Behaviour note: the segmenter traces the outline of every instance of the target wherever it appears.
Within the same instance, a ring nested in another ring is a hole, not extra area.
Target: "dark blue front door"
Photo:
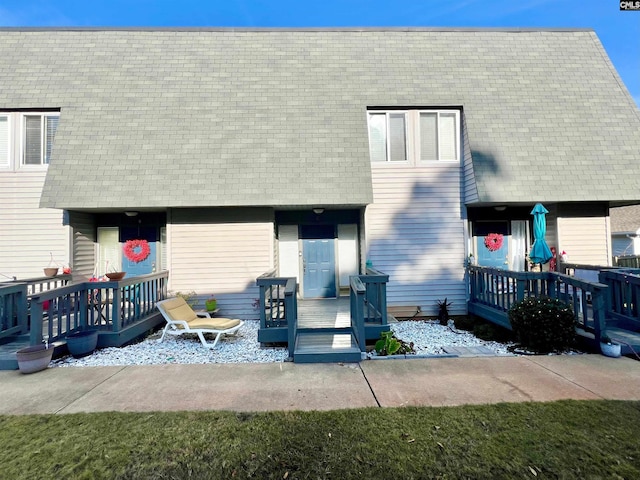
[[[336,297],[336,281],[334,239],[305,239],[303,242],[303,298],[325,298]]]

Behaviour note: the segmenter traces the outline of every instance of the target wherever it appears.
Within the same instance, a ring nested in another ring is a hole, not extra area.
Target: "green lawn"
[[[226,412],[113,413],[56,415],[0,416],[0,479],[37,479],[114,478],[133,479],[268,478],[401,479],[424,478],[458,479],[543,478],[581,479],[598,478],[640,479],[640,402],[602,401],[564,401],[551,403],[528,403],[436,408],[359,409],[324,412],[281,412],[238,414]]]

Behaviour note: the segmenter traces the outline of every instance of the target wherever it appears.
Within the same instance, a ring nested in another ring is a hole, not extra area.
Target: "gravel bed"
[[[51,367],[114,366],[168,364],[244,363],[266,363],[285,362],[288,356],[287,348],[281,347],[261,347],[257,339],[259,320],[248,320],[236,336],[224,336],[214,349],[205,349],[195,335],[190,338],[183,335],[178,337],[167,335],[162,343],[158,343],[161,332],[157,332],[136,344],[119,348],[115,347],[98,350],[89,356],[79,359],[68,356],[52,362]],[[417,354],[430,355],[445,354],[444,347],[451,346],[465,347],[478,346],[485,346],[499,355],[510,354],[507,350],[508,345],[495,342],[488,342],[479,339],[469,332],[459,331],[441,325],[436,321],[404,321],[391,324],[391,328],[397,337],[406,342],[413,342]]]

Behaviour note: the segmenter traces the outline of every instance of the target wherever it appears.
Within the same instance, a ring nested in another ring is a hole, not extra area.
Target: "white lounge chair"
[[[158,341],[162,342],[166,334],[174,335],[191,334],[197,334],[202,344],[207,348],[214,348],[223,334],[235,334],[242,326],[244,322],[238,319],[220,318],[212,318],[208,312],[195,312],[186,302],[183,298],[179,297],[169,299],[157,302],[157,307],[164,317],[167,323],[163,331],[161,339]],[[215,334],[216,336],[213,343],[207,343],[203,334]]]

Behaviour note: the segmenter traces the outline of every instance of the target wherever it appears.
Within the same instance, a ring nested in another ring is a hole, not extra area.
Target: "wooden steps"
[[[345,328],[317,328],[313,329],[306,329],[298,331],[294,353],[294,363],[314,363],[359,362],[362,358],[361,352],[355,338],[349,329]]]

